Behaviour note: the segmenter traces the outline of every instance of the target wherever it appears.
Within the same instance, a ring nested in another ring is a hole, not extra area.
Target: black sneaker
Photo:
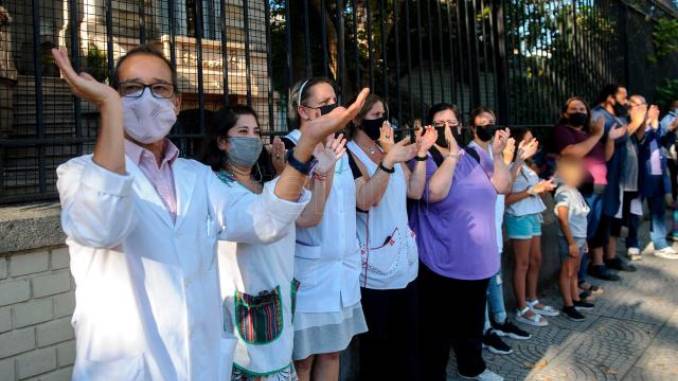
[[[628,264],[620,258],[616,257],[605,261],[606,266],[610,269],[621,271],[632,272],[638,271],[636,267]]]
[[[488,330],[483,336],[482,340],[484,349],[485,347],[491,352],[497,354],[503,355],[507,355],[513,353],[512,348],[508,345],[492,330]]]
[[[611,281],[619,281],[621,278],[616,274],[607,269],[604,265],[595,265],[590,267],[588,273],[589,275],[602,280]]]
[[[507,337],[518,340],[527,340],[531,338],[531,334],[527,332],[512,324],[508,318],[502,324],[491,321],[492,326],[494,331],[498,336],[503,337]]]
[[[563,307],[562,311],[565,317],[566,317],[570,320],[578,322],[584,321],[586,319],[585,316],[580,313],[575,307],[576,306],[566,306],[564,307]]]
[[[589,311],[591,310],[596,306],[592,303],[581,300],[579,301],[574,301],[574,308],[578,310]]]

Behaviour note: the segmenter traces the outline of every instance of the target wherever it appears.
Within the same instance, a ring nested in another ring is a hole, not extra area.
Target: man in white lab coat
[[[176,120],[180,104],[174,68],[162,55],[146,46],[131,51],[119,61],[113,76],[113,88],[98,82],[88,75],[75,73],[64,50],[53,50],[55,61],[74,94],[96,105],[101,113],[101,124],[93,154],[75,158],[57,168],[58,187],[62,208],[62,222],[71,256],[71,270],[76,283],[76,306],[72,322],[76,335],[76,357],[73,380],[229,380],[234,339],[224,333],[215,254],[217,239],[251,243],[275,241],[290,229],[309,198],[302,189],[309,168],[313,148],[329,134],[340,129],[357,114],[367,94],[366,89],[348,109],[340,108],[320,119],[288,157],[288,163],[278,181],[267,185],[262,194],[228,199],[222,184],[207,167],[195,161],[176,157],[179,150],[165,137]]]

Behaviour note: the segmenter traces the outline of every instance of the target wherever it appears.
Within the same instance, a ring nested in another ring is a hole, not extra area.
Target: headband
[[[311,79],[304,81],[300,87],[298,95],[298,106],[301,106],[301,101],[303,92],[305,87],[310,80]]]

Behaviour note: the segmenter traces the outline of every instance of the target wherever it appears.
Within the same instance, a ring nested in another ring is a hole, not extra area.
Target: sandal
[[[528,301],[528,306],[535,312],[541,315],[545,316],[554,317],[559,315],[559,311],[548,305],[539,302],[539,300],[535,300],[531,301]]]
[[[523,309],[516,311],[516,321],[526,324],[535,326],[539,327],[543,327],[549,325],[545,318],[538,313],[534,311],[528,306]]]

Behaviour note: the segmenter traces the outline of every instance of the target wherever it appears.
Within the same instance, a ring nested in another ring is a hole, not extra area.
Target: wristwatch
[[[304,175],[308,175],[310,172],[313,165],[313,158],[310,159],[305,163],[298,160],[294,155],[294,149],[290,149],[292,150],[288,150],[287,157],[287,164],[291,165],[293,168]]]

